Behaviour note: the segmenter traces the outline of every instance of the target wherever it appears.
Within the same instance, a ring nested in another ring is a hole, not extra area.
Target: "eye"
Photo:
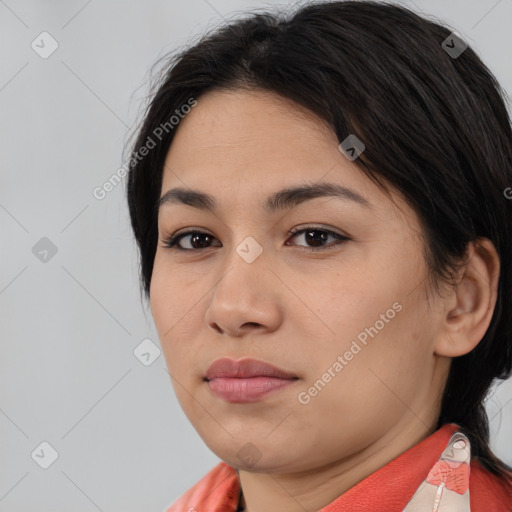
[[[318,226],[308,226],[301,229],[294,229],[288,233],[292,235],[292,239],[300,235],[304,237],[303,240],[308,244],[313,244],[313,246],[301,246],[308,250],[314,251],[327,249],[351,239],[331,230],[324,229]],[[165,248],[181,251],[192,251],[196,252],[209,247],[209,243],[216,238],[208,233],[197,230],[190,230],[190,231],[179,233],[162,240]],[[337,243],[332,243],[327,246],[323,245],[329,237],[333,237]],[[182,240],[188,240],[189,247],[183,247],[181,244]]]
[[[215,238],[211,235],[205,232],[197,230],[191,230],[193,231],[184,232],[180,234],[174,235],[168,238],[163,240],[164,247],[176,250],[183,251],[198,251],[197,245],[199,249],[207,247],[208,241]],[[191,237],[188,243],[192,244],[192,248],[185,248],[179,245],[182,239],[186,239],[187,237]]]
[[[290,234],[295,235],[291,237],[294,238],[300,234],[305,242],[313,244],[313,247],[307,245],[305,249],[314,251],[327,249],[349,240],[349,238],[333,231],[325,229],[319,226],[308,226],[306,227],[300,228],[290,231]],[[329,237],[333,237],[338,242],[329,244],[328,246],[322,245]]]

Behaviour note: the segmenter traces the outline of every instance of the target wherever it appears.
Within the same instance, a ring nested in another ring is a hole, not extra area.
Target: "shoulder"
[[[490,512],[508,512],[512,511],[512,485],[509,489],[502,480],[487,470],[476,458],[471,461],[470,484],[470,498],[472,510],[486,510]]]
[[[205,510],[219,512],[230,512],[235,510],[238,498],[240,488],[238,479],[235,469],[222,462],[213,468],[198,482],[188,490],[168,508],[163,512],[200,512]]]

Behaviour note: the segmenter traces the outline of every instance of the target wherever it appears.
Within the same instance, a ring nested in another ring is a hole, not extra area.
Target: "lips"
[[[220,358],[213,362],[207,370],[205,376],[205,380],[209,381],[213,379],[222,378],[238,378],[243,379],[257,377],[270,377],[293,380],[298,378],[298,377],[284,370],[259,360],[251,359],[244,359],[236,361],[229,358]]]
[[[293,374],[262,361],[251,359],[244,359],[237,361],[227,358],[222,358],[215,361],[208,369],[204,377],[210,391],[219,398],[230,403],[244,403],[257,402],[291,385],[299,379]]]

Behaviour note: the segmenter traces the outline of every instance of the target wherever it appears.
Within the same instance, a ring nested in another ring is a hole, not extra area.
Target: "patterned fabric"
[[[486,470],[476,459],[471,460],[471,447],[469,441],[456,424],[446,424],[437,431],[352,487],[318,512],[512,512],[512,494],[498,478]],[[241,489],[235,469],[221,462],[163,512],[237,512]]]
[[[469,490],[470,476],[470,463],[471,456],[470,443],[466,436],[461,433],[456,433],[451,437],[447,446],[422,483],[416,491],[412,499],[405,508],[403,512],[409,512],[422,510],[432,512],[456,511],[465,512],[470,512],[470,494]]]

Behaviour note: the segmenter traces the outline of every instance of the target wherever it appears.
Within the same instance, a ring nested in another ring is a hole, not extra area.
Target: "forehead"
[[[167,155],[164,167],[161,196],[174,187],[200,189],[214,196],[228,200],[232,199],[234,195],[251,199],[256,195],[261,196],[261,202],[274,191],[303,183],[330,182],[356,190],[358,194],[372,202],[390,207],[388,196],[359,169],[355,163],[348,160],[340,151],[338,139],[328,124],[306,109],[287,99],[267,91],[238,90],[234,91],[216,90],[207,93],[200,97],[196,106],[181,120]],[[393,199],[401,203],[399,196]]]
[[[169,158],[174,159],[186,155],[188,159],[198,160],[206,157],[220,160],[225,159],[231,161],[236,156],[262,159],[281,158],[296,153],[296,160],[308,157],[312,150],[319,152],[331,146],[337,147],[337,139],[327,123],[294,102],[267,91],[236,90],[232,91],[217,90],[208,92],[199,98],[197,106],[180,122],[170,149]]]
[[[216,91],[208,92],[200,97],[196,106],[180,122],[166,158],[166,167],[175,166],[177,171],[192,171],[196,168],[238,171],[245,169],[262,172],[268,169],[285,171],[288,163],[296,168],[310,166],[316,162],[326,173],[334,163],[341,161],[342,156],[338,149],[336,136],[323,121],[286,99],[266,91]],[[254,172],[250,175],[256,178],[259,174]]]

